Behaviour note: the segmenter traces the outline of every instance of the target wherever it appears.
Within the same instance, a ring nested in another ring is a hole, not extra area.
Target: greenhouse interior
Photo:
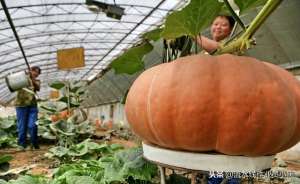
[[[1,0],[0,13],[0,184],[190,184],[300,184],[300,10],[300,0],[78,0]]]

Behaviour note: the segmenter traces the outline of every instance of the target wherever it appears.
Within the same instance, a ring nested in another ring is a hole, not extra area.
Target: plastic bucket
[[[21,71],[19,72],[7,75],[5,78],[6,83],[10,91],[13,92],[22,89],[22,88],[30,86],[30,78],[25,71]]]

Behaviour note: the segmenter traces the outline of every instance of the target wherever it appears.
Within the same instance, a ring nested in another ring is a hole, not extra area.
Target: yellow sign
[[[84,48],[82,47],[79,48],[63,49],[57,51],[57,59],[58,69],[66,70],[74,68],[84,67],[85,66],[84,57]]]
[[[50,95],[50,99],[54,99],[59,98],[60,94],[58,90],[51,90],[50,93],[49,97]]]

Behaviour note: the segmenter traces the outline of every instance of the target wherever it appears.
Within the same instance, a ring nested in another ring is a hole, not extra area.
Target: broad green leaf
[[[58,101],[66,103],[68,103],[68,97],[67,96],[63,96],[56,101]]]
[[[72,123],[68,123],[68,122],[63,120],[59,120],[57,123],[53,124],[50,125],[51,130],[55,131],[53,132],[58,132],[64,135],[71,136],[75,134],[74,129],[75,131],[75,125]]]
[[[90,121],[83,121],[85,122],[81,122],[78,126],[77,124],[76,131],[76,133],[79,134],[85,134],[92,135],[95,129],[94,130],[94,126],[92,126]]]
[[[266,0],[234,0],[236,4],[240,9],[240,12],[243,13],[248,10],[253,9],[251,8],[255,8],[259,6],[263,5],[268,1]]]
[[[132,149],[128,149],[117,152],[114,155],[113,160],[111,163],[107,162],[100,162],[100,165],[103,164],[102,166],[105,168],[104,175],[102,179],[102,183],[123,182],[130,177],[131,178],[135,180],[151,181],[152,176],[154,176],[157,171],[157,170],[156,166],[150,163],[146,162],[143,158],[142,149],[140,148],[130,148]]]
[[[87,82],[85,81],[74,81],[70,83],[70,88],[79,87],[83,87],[87,85]]]
[[[15,147],[17,144],[15,136],[11,135],[10,134],[5,132],[1,130],[0,131],[0,148],[9,147]],[[5,133],[7,134],[4,134]]]
[[[72,93],[76,93],[81,87],[77,86],[75,87],[70,89],[71,94]]]
[[[8,170],[9,170],[10,164],[8,162],[13,159],[13,157],[9,155],[3,155],[1,156],[0,157],[0,172],[4,172]]]
[[[74,97],[70,97],[70,105],[71,109],[73,107],[79,107],[80,105],[81,104],[77,102]],[[58,102],[63,102],[66,104],[66,108],[65,106],[62,110],[58,110],[60,111],[65,110],[67,108],[68,98],[67,96],[64,96],[60,98],[59,97]]]
[[[49,132],[46,132],[40,135],[40,136],[45,139],[51,140],[55,140],[58,138],[56,136]]]
[[[26,175],[24,176],[20,176],[17,180],[13,180],[8,183],[10,184],[46,184],[47,182],[47,180],[42,176],[32,176]]]
[[[75,102],[71,102],[70,105],[71,108],[75,107],[79,107],[80,105],[80,103]]]
[[[87,83],[82,81],[76,81],[72,83],[70,83],[70,92],[77,94],[81,91],[85,91],[86,89]]]
[[[49,150],[50,154],[51,153],[58,157],[62,157],[66,155],[67,155],[67,154],[69,150],[67,148],[59,146],[51,148]]]
[[[16,124],[16,120],[14,119],[8,118],[4,118],[0,120],[0,129],[7,129],[11,127]]]
[[[75,147],[71,147],[68,152],[68,155],[71,156],[77,157],[78,156],[82,156],[88,153],[89,151],[88,146],[86,145],[76,145]]]
[[[64,83],[59,81],[56,81],[52,83],[49,85],[52,89],[53,88],[59,90],[63,88],[64,86],[65,88],[65,84]]]
[[[217,0],[191,0],[190,4],[188,5],[180,11],[174,12],[167,17],[164,30],[161,35],[166,39],[174,39],[184,35],[188,35],[194,37],[197,35],[211,24],[213,20],[218,14],[221,9],[223,3],[221,3]]]
[[[42,108],[44,110],[48,111],[50,113],[55,113],[57,110],[54,108],[48,107],[50,106],[45,106],[41,105],[40,108]]]
[[[67,104],[65,102],[61,101],[56,101],[54,102],[45,102],[41,103],[40,108],[41,108],[49,113],[53,113],[62,111],[66,109],[67,108]]]
[[[75,163],[69,164],[64,164],[54,171],[54,180],[53,184],[65,184],[68,177],[77,176],[88,176],[92,178],[97,181],[100,181],[102,177],[100,175],[100,178],[98,173],[100,173],[104,170],[103,169],[99,164],[98,161],[92,160],[80,160]],[[87,184],[90,182],[86,183],[82,182],[81,183]]]
[[[88,176],[68,176],[70,177],[66,177],[66,184],[97,184],[95,180],[92,177]]]
[[[0,179],[0,184],[8,184],[8,182],[2,179]]]
[[[143,35],[142,37],[145,39],[150,40],[156,41],[162,37],[160,35],[163,30],[162,28],[158,28],[156,29],[155,29],[144,34]]]
[[[111,144],[110,146],[112,150],[116,151],[117,150],[125,148],[121,145],[119,144],[118,144]]]
[[[149,43],[147,42],[142,45],[135,47],[131,48],[111,63],[111,67],[115,70],[116,74],[126,73],[129,74],[133,74],[143,69],[144,69],[144,67],[143,56],[149,52],[153,49],[153,46]]]
[[[13,159],[13,157],[9,155],[4,155],[0,156],[0,164],[7,162],[8,162]]]

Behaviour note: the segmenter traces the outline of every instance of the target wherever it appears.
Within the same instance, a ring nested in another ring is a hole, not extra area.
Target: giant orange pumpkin
[[[286,71],[274,65],[262,62],[250,57],[243,57],[226,54],[219,56],[197,55],[180,58],[173,62],[163,64],[150,68],[140,75],[133,84],[128,94],[125,107],[127,118],[134,132],[147,142],[172,149],[202,152],[207,151],[216,151],[224,154],[254,156],[275,154],[292,146],[300,140],[300,83]]]

